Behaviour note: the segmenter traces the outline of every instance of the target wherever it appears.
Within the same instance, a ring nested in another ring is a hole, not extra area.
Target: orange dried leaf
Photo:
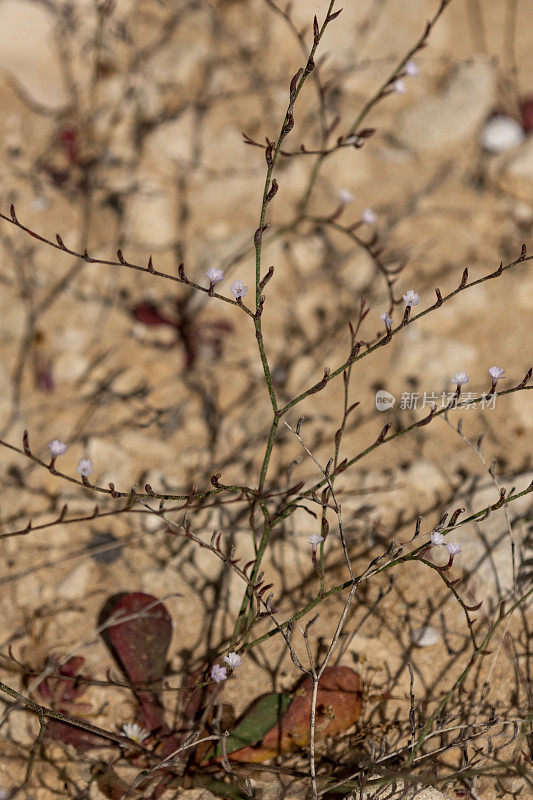
[[[347,667],[332,667],[325,670],[319,682],[317,698],[316,713],[315,742],[319,742],[346,730],[354,724],[360,715],[362,707],[362,685],[360,677],[355,671]],[[311,678],[306,676],[293,689],[293,699],[288,709],[279,719],[275,726],[266,733],[261,741],[254,745],[245,747],[230,754],[228,758],[233,761],[260,763],[276,756],[303,748],[309,744],[309,730],[313,683]]]

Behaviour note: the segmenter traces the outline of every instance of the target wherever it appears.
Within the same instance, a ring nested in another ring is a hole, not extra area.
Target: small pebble
[[[482,147],[488,152],[495,154],[503,152],[516,146],[522,142],[525,138],[525,134],[523,129],[519,122],[514,118],[502,115],[497,115],[488,119],[481,131],[480,136],[480,142]]]
[[[413,644],[419,647],[424,647],[436,644],[441,638],[441,633],[436,628],[429,626],[425,626],[418,630],[412,631],[410,637]]]

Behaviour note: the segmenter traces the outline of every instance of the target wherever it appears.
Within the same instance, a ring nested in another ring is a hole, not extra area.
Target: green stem
[[[245,592],[234,630],[233,641],[235,641],[242,629],[246,619],[250,618],[253,602],[253,586],[259,573],[263,557],[269,542],[271,531],[268,509],[265,502],[260,496],[264,488],[275,436],[279,423],[279,414],[273,381],[265,350],[261,324],[263,301],[261,297],[261,264],[263,231],[272,183],[272,177],[282,144],[292,127],[288,124],[293,115],[294,104],[312,68],[315,53],[326,27],[330,21],[329,17],[332,11],[335,0],[330,0],[329,7],[322,25],[314,40],[306,65],[290,98],[290,104],[285,114],[276,144],[267,162],[267,170],[263,192],[259,226],[254,237],[255,251],[255,267],[256,309],[254,317],[255,332],[263,370],[274,414],[274,418],[270,430],[261,469],[258,491],[259,503],[265,519],[262,537],[258,547],[249,585]]]

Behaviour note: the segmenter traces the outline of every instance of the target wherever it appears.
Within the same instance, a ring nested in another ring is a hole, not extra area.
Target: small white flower
[[[392,318],[387,312],[382,312],[384,313],[380,314],[380,318],[383,322],[385,326],[388,331],[391,329],[393,323],[393,319]]]
[[[405,94],[407,90],[405,82],[403,80],[399,79],[394,82],[392,86],[393,91],[400,94]]]
[[[458,555],[462,550],[462,546],[453,542],[448,542],[445,546],[446,546],[446,548],[452,557],[453,556]]]
[[[322,543],[325,539],[321,536],[317,534],[314,534],[307,537],[309,542],[312,546],[313,552],[316,552],[318,545]]]
[[[349,203],[355,199],[355,196],[347,189],[341,189],[338,194],[339,194],[339,198],[340,200],[343,205]]]
[[[76,470],[77,473],[82,476],[88,478],[93,471],[93,463],[91,459],[85,458],[80,459],[80,460]]]
[[[420,73],[419,72],[418,68],[414,61],[410,60],[405,64],[404,70],[405,68],[405,73],[410,76],[416,76]]]
[[[461,386],[465,384],[469,381],[469,376],[464,372],[455,372],[451,379],[451,383],[458,386]]]
[[[373,210],[369,208],[365,208],[361,214],[361,218],[363,222],[370,225],[374,225],[378,220],[378,216]]]
[[[417,306],[420,300],[420,296],[413,290],[409,290],[403,295],[403,299],[407,307]]]
[[[217,683],[224,682],[227,678],[227,672],[226,667],[223,667],[217,664],[214,664],[211,670],[211,678]]]
[[[55,439],[48,444],[52,457],[56,457],[65,453],[67,446],[66,444],[57,439]]]
[[[246,296],[249,287],[243,285],[243,280],[236,280],[231,287],[231,291],[235,298],[238,299]]]
[[[504,368],[501,368],[497,366],[492,366],[488,371],[492,378],[494,383],[495,383],[499,380],[498,379],[504,376],[505,370]]]
[[[136,723],[126,723],[122,725],[122,730],[125,736],[126,736],[133,741],[140,744],[141,743],[150,736],[150,732],[142,727]]]
[[[221,269],[216,267],[212,267],[207,270],[206,274],[209,279],[211,284],[216,284],[224,279],[224,271]]]
[[[234,652],[231,652],[224,656],[224,660],[232,670],[242,665],[242,659],[240,655]]]
[[[434,532],[431,534],[430,541],[431,539],[431,544],[435,546],[439,546],[445,543],[445,538],[442,533],[438,532]]]

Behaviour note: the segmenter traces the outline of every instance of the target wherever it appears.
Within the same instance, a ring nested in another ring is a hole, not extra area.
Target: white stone
[[[86,594],[91,572],[91,566],[88,561],[84,561],[75,568],[64,580],[60,582],[57,588],[58,595],[66,599],[73,599],[82,597]]]
[[[163,158],[177,163],[190,161],[193,156],[195,141],[195,130],[196,120],[194,111],[190,110],[181,115],[176,119],[157,126],[155,130],[147,139],[147,150],[157,158]]]
[[[413,644],[419,647],[425,647],[433,645],[440,641],[441,637],[441,633],[435,628],[431,626],[425,626],[417,630],[412,630],[410,637]]]
[[[169,246],[175,235],[175,229],[173,211],[174,198],[170,189],[162,184],[142,178],[143,182],[143,192],[138,192],[132,196],[129,202],[126,215],[128,235],[137,242],[144,242],[146,246],[159,247]]]
[[[480,142],[483,148],[487,151],[495,154],[503,152],[512,148],[520,144],[525,138],[525,133],[522,127],[517,120],[511,117],[502,115],[498,115],[490,118],[482,128],[480,134]]]
[[[0,5],[0,70],[6,70],[24,89],[34,100],[54,108],[60,107],[67,99],[56,50],[54,46],[54,17],[44,6],[27,0],[5,0]]]

